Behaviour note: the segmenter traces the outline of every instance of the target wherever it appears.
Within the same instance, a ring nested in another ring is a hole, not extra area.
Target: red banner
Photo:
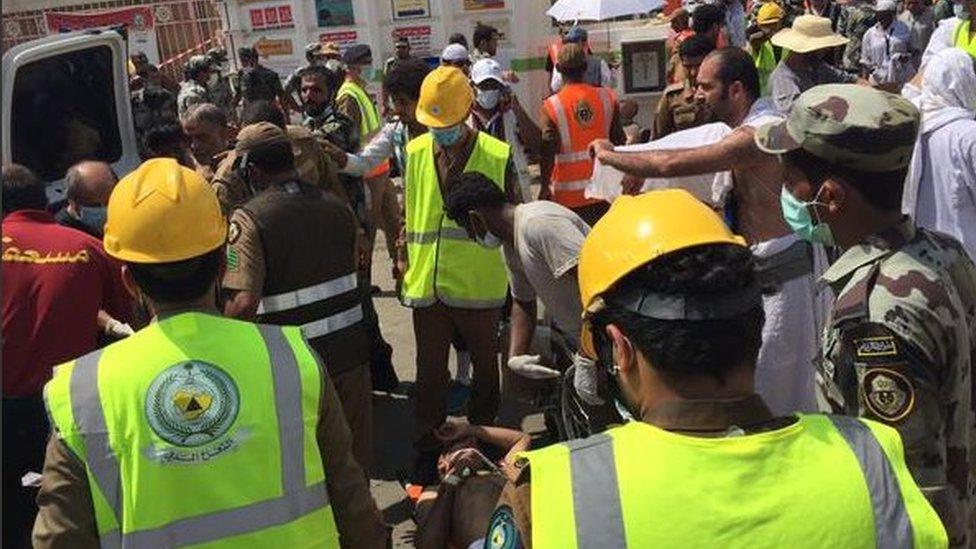
[[[130,30],[143,31],[151,29],[154,25],[154,18],[152,9],[147,6],[142,6],[89,14],[54,12],[45,13],[46,22],[50,33],[80,30],[96,27],[124,25]]]

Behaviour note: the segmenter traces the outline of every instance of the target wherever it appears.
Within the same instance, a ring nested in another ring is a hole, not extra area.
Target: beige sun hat
[[[772,44],[799,53],[806,53],[818,50],[844,45],[848,43],[849,39],[832,32],[830,19],[811,15],[803,15],[795,18],[791,28],[784,29],[775,34],[771,39]]]

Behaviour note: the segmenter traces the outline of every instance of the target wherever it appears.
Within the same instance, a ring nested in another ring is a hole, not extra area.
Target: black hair
[[[385,76],[383,82],[383,89],[388,96],[397,95],[403,95],[412,99],[419,99],[422,83],[431,70],[425,61],[419,58],[411,58],[395,63],[391,69]]]
[[[174,149],[181,146],[185,146],[187,139],[180,124],[175,121],[164,121],[149,128],[146,133],[144,139],[144,148],[150,152],[151,157],[166,156],[174,152]]]
[[[882,172],[870,172],[838,165],[801,149],[796,149],[785,154],[785,161],[803,173],[807,180],[817,189],[828,179],[840,180],[856,189],[870,205],[882,212],[900,211],[902,204],[903,186],[907,175],[908,167]]]
[[[726,47],[714,51],[707,56],[716,58],[719,64],[718,77],[726,89],[737,81],[741,83],[751,99],[756,100],[761,96],[759,75],[752,57],[744,49],[733,47]]]
[[[698,34],[693,34],[684,40],[678,47],[679,56],[682,58],[703,58],[715,49],[715,44],[712,39],[704,35]]]
[[[481,208],[501,206],[508,201],[503,191],[492,181],[480,172],[466,172],[456,177],[448,183],[449,190],[445,202],[445,215],[463,228],[468,225],[468,212]]]
[[[725,11],[722,7],[711,4],[705,4],[697,7],[692,14],[692,29],[697,34],[702,34],[711,30],[713,26],[724,24],[725,18]]]
[[[248,163],[253,165],[270,174],[278,174],[290,170],[294,168],[294,155],[290,141],[281,141],[252,149],[248,153]]]
[[[44,183],[28,168],[19,164],[7,164],[2,166],[2,210],[4,214],[20,210],[44,210],[47,206],[47,200]]]
[[[172,304],[186,303],[198,299],[215,286],[224,250],[222,246],[201,256],[182,261],[156,264],[133,263],[129,262],[127,265],[137,285],[153,302]]]
[[[254,48],[246,47],[242,47],[238,49],[238,56],[241,60],[248,59],[253,60],[257,60],[258,56],[257,52]]]
[[[597,349],[601,356],[606,356],[610,343],[604,331],[609,324],[614,324],[658,371],[675,376],[709,376],[723,383],[730,372],[737,367],[755,365],[760,347],[764,315],[761,303],[745,313],[726,319],[694,320],[659,320],[646,317],[614,304],[615,296],[642,291],[702,298],[717,294],[727,295],[754,286],[756,280],[753,255],[747,248],[729,244],[708,244],[681,250],[661,257],[624,277],[604,296],[605,308],[593,314],[591,321]]]
[[[472,39],[474,47],[478,48],[482,41],[490,40],[494,35],[498,34],[498,30],[494,27],[478,23],[475,28]]]
[[[456,32],[451,35],[448,40],[448,44],[459,44],[463,46],[467,49],[468,47],[468,42],[466,36],[462,33]]]
[[[249,102],[244,106],[241,117],[241,127],[247,126],[261,122],[268,122],[282,129],[286,128],[286,121],[285,116],[281,109],[269,101],[257,101]]]

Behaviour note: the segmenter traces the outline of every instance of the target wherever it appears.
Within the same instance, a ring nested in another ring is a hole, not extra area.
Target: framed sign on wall
[[[648,40],[650,41],[626,42],[621,43],[622,59],[622,69],[624,76],[624,93],[645,93],[662,91],[666,86],[666,53],[664,40]]]

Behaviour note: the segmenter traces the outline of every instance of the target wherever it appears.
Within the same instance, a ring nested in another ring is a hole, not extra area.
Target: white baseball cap
[[[445,47],[441,54],[440,59],[444,61],[459,62],[469,60],[469,55],[468,51],[462,44],[450,44]]]
[[[880,12],[897,11],[897,5],[895,0],[878,0],[875,7],[875,11]]]
[[[498,62],[490,58],[485,58],[476,62],[473,66],[471,72],[471,79],[475,85],[479,84],[488,79],[492,79],[505,86],[508,87],[502,75],[502,70]]]

